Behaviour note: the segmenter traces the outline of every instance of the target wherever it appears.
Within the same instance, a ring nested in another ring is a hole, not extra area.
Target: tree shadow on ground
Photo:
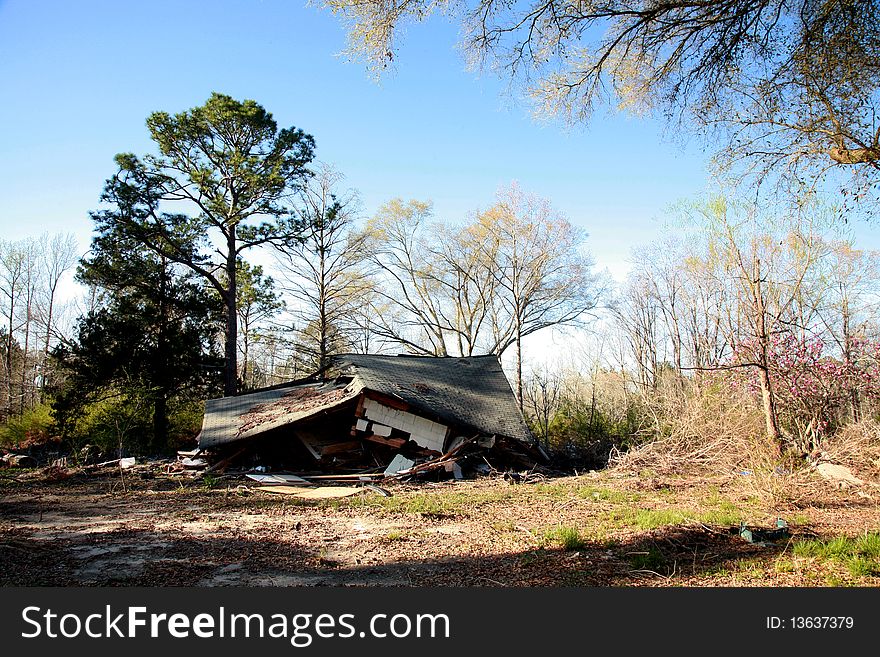
[[[735,534],[702,526],[668,527],[617,542],[584,542],[575,549],[539,548],[495,554],[451,556],[435,559],[384,560],[381,552],[367,564],[352,554],[327,556],[326,547],[304,545],[294,536],[236,536],[234,529],[229,537],[195,536],[173,531],[121,530],[51,539],[39,538],[17,530],[0,531],[1,585],[25,586],[439,586],[443,587],[490,586],[556,587],[561,586],[677,585],[696,577],[731,568],[740,560],[773,560],[785,547],[784,543],[765,547],[748,543]]]

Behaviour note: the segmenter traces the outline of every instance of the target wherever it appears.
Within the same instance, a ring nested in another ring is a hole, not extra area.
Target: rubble
[[[365,477],[371,480],[458,479],[484,474],[514,470],[537,471],[548,461],[529,430],[496,356],[441,358],[402,356],[372,356],[347,354],[336,358],[334,379],[319,381],[313,377],[236,396],[208,400],[198,450],[180,457],[208,461],[204,472],[222,472],[233,466],[250,470],[260,465],[276,472],[290,472],[309,481],[312,474],[340,481],[347,476]]]

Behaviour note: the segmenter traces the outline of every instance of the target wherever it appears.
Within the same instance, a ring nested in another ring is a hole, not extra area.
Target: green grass
[[[845,566],[853,577],[863,577],[880,575],[880,532],[872,532],[856,537],[839,536],[828,540],[818,539],[803,540],[795,542],[792,548],[792,554],[797,557],[812,559],[822,562],[832,562]]]
[[[587,542],[578,529],[574,527],[564,526],[560,526],[547,530],[544,534],[542,542],[543,545],[560,547],[565,550],[578,550],[586,547]]]
[[[694,515],[694,519],[707,525],[714,526],[738,526],[743,518],[743,513],[737,508],[729,509],[723,507],[719,509],[707,511]]]
[[[585,486],[577,488],[576,493],[578,497],[598,502],[607,502],[613,504],[629,504],[638,502],[642,499],[642,495],[638,493],[605,489],[589,486]]]
[[[688,519],[688,515],[677,509],[617,509],[608,512],[604,519],[610,526],[617,528],[629,528],[647,531],[661,527],[681,524]]]

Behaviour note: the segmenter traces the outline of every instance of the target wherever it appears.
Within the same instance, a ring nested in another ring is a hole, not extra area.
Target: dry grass
[[[847,426],[828,440],[821,446],[822,458],[837,463],[850,467],[856,475],[865,480],[877,483],[880,479],[880,424],[871,419]]]
[[[802,502],[821,494],[828,483],[821,480],[808,461],[792,456],[781,457],[765,437],[763,413],[749,399],[732,397],[730,391],[711,386],[693,387],[665,392],[652,401],[652,411],[656,420],[653,433],[660,437],[628,452],[613,455],[610,466],[625,473],[664,476],[694,476],[727,477],[746,493],[771,504]],[[880,425],[871,419],[846,427],[824,443],[818,456],[825,460],[848,466],[862,479],[880,484]]]
[[[629,452],[613,455],[611,465],[619,469],[634,472],[649,470],[661,475],[690,474],[714,475],[752,469],[756,465],[763,465],[771,451],[763,438],[764,428],[761,412],[745,399],[733,399],[728,391],[717,390],[711,387],[699,389],[694,386],[685,389],[666,391],[652,400],[649,407],[656,421],[652,432],[657,438]]]

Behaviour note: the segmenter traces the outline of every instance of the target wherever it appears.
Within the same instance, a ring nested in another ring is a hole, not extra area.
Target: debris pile
[[[221,473],[231,466],[247,472],[258,466],[271,467],[274,472],[290,472],[304,478],[324,477],[329,482],[358,477],[367,480],[457,479],[496,472],[540,469],[547,459],[530,432],[496,356],[454,358],[348,355],[337,357],[334,378],[321,381],[309,378],[232,397],[208,400],[197,452],[180,453],[182,467]]]

